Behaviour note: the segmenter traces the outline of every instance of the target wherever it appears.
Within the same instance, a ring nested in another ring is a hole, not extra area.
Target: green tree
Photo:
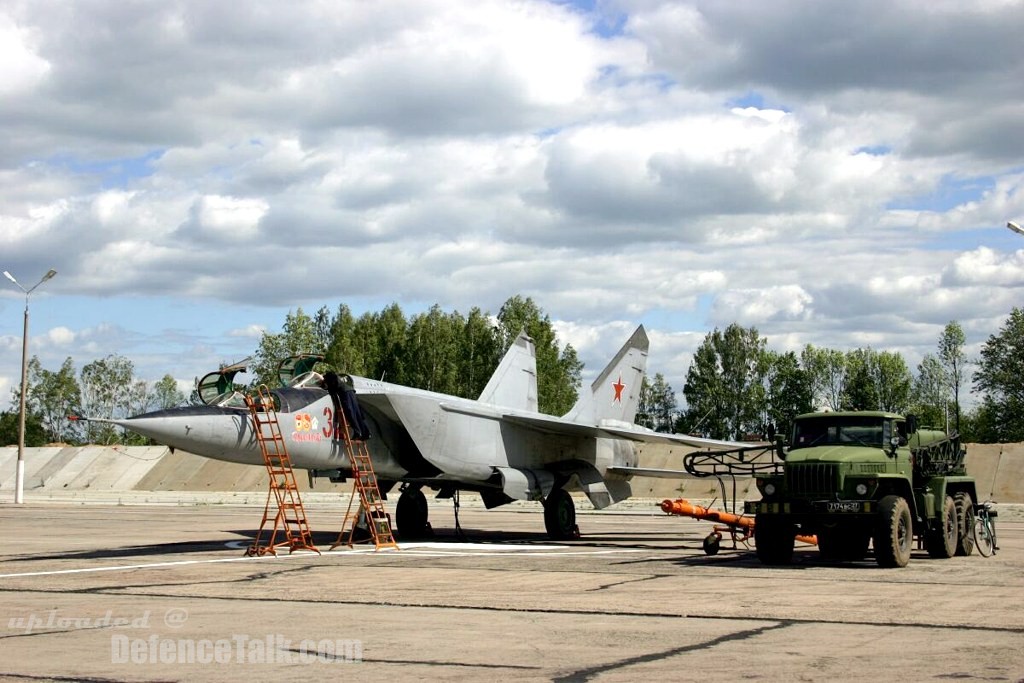
[[[335,316],[332,316],[327,306],[321,306],[314,315],[312,320],[313,328],[313,333],[316,339],[315,348],[327,350],[333,338]]]
[[[313,318],[305,314],[300,306],[295,313],[288,312],[281,332],[274,334],[266,331],[262,334],[258,348],[254,356],[254,362],[250,370],[255,375],[255,384],[264,384],[272,388],[279,386],[278,368],[281,361],[293,355],[304,353],[325,353],[324,349],[317,334],[317,328]]]
[[[148,396],[148,407],[157,410],[164,410],[181,406],[186,405],[186,398],[184,394],[178,387],[177,381],[170,374],[166,374],[163,378],[155,383]]]
[[[502,355],[510,347],[520,331],[525,330],[535,343],[536,355],[539,412],[560,416],[569,411],[576,401],[581,380],[583,364],[579,360],[574,348],[568,344],[561,348],[549,317],[543,313],[531,298],[523,298],[517,295],[507,300],[499,312],[497,338]]]
[[[468,398],[478,398],[500,362],[501,356],[499,348],[496,329],[489,316],[474,306],[467,317],[459,339],[459,359],[458,364],[460,377],[458,395]]]
[[[795,417],[813,410],[813,391],[808,373],[801,368],[796,354],[792,351],[782,354],[769,351],[767,355],[768,363],[767,380],[767,420],[777,433],[789,434]]]
[[[843,401],[844,408],[854,410],[881,410],[905,414],[910,404],[910,392],[913,378],[902,357],[899,353],[884,351],[880,353],[868,348],[850,351],[846,357],[847,375],[846,388]]]
[[[135,404],[138,387],[133,377],[134,369],[133,363],[125,357],[115,354],[111,354],[105,358],[91,362],[83,367],[80,374],[80,383],[83,413],[90,416],[108,419],[127,416]],[[85,425],[85,436],[90,443],[111,444],[121,442],[121,431],[113,426],[108,424],[90,422]]]
[[[840,404],[842,409],[853,410],[877,410],[880,400],[875,379],[875,353],[871,348],[850,350],[846,355],[846,361],[847,375],[844,393]]]
[[[456,394],[459,389],[459,337],[465,325],[465,320],[457,313],[445,314],[436,303],[426,313],[413,316],[410,321],[405,351],[407,356],[405,364],[407,382],[412,386],[443,393]]]
[[[636,423],[659,432],[671,432],[678,418],[677,401],[674,392],[661,373],[656,373],[653,381],[648,380],[647,375],[643,377],[637,414]]]
[[[911,404],[911,411],[918,416],[921,425],[946,426],[946,418],[947,392],[948,382],[945,371],[940,361],[934,355],[926,354],[917,368],[917,375],[914,380]]]
[[[683,422],[687,431],[699,431],[713,438],[736,439],[761,429],[765,396],[764,379],[767,370],[765,343],[755,328],[743,328],[734,323],[723,332],[716,329],[707,335],[697,351],[689,369],[683,391],[688,405]]]
[[[950,321],[945,327],[939,339],[938,346],[939,359],[944,367],[950,390],[953,396],[955,429],[959,432],[961,411],[960,398],[960,391],[963,384],[965,374],[966,356],[964,349],[966,338],[961,325],[956,321]]]
[[[0,413],[0,445],[9,446],[16,446],[19,442],[20,416],[19,410]],[[47,432],[39,415],[27,411],[25,423],[25,447],[37,447],[44,446],[47,442]]]
[[[80,423],[69,421],[68,416],[81,413],[81,392],[72,359],[67,357],[59,370],[55,372],[44,369],[37,357],[33,357],[29,363],[28,404],[41,421],[50,442],[73,443],[77,442],[81,435]]]
[[[393,303],[376,315],[370,317],[371,327],[367,341],[372,344],[372,356],[374,360],[372,377],[399,384],[409,384],[406,367],[407,356],[405,352],[408,324],[405,316],[398,303]]]
[[[344,304],[339,304],[337,311],[331,320],[326,347],[325,362],[339,372],[363,376],[370,374],[366,356],[368,349],[366,344],[358,335],[357,323],[349,307]]]
[[[986,396],[975,406],[970,410],[964,413],[961,428],[961,437],[964,443],[995,443],[1001,441],[1002,426],[1000,422],[999,410],[996,404],[991,398]]]
[[[879,410],[902,414],[908,413],[913,377],[900,352],[883,351],[876,354],[875,361],[875,379],[877,383],[876,392],[879,398]]]
[[[1024,422],[1021,418],[1024,408],[1024,310],[1015,307],[998,333],[991,335],[982,347],[978,368],[973,377],[975,390],[983,395],[982,405],[985,412],[985,420],[989,426],[983,432],[989,441],[1011,442],[1024,440]]]
[[[807,374],[812,390],[812,398],[816,406],[824,406],[834,411],[842,410],[842,399],[845,392],[847,375],[846,356],[843,352],[832,349],[812,347],[809,343],[801,352],[801,366]]]

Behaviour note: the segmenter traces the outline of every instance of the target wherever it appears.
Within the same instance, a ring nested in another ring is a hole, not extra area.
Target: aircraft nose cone
[[[208,406],[191,406],[142,414],[114,422],[118,425],[162,444],[200,455],[216,456],[228,448],[237,448],[248,440],[248,413],[241,410]]]

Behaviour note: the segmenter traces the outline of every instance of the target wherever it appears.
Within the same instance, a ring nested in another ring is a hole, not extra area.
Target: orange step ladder
[[[336,437],[340,433],[341,439],[344,443],[351,467],[354,484],[347,511],[343,520],[342,528],[335,543],[331,546],[332,550],[341,545],[353,547],[356,528],[360,517],[365,516],[368,529],[376,550],[383,548],[391,548],[400,549],[394,538],[390,520],[386,512],[369,452],[365,440],[353,440],[344,411],[338,410]],[[358,496],[359,506],[354,514],[352,508]]]
[[[255,395],[245,394],[245,402],[250,411],[254,434],[261,450],[269,477],[269,490],[262,521],[256,537],[246,552],[246,556],[276,555],[277,548],[287,547],[290,553],[296,550],[308,550],[319,553],[314,543],[306,514],[299,493],[294,473],[278,421],[274,399],[266,385],[260,385]],[[272,518],[273,524],[269,539],[265,544],[260,541]],[[284,532],[284,541],[276,542],[279,530]],[[272,502],[276,507],[274,515],[270,515]]]

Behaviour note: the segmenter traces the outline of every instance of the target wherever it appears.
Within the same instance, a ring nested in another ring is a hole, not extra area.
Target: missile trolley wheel
[[[713,556],[719,552],[722,538],[722,534],[718,532],[713,532],[703,539],[703,549],[706,555]]]

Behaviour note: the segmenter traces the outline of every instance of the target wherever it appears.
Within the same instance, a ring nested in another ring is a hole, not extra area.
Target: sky
[[[357,315],[397,302],[408,316],[438,304],[445,310],[496,312],[511,295],[532,296],[594,376],[640,323],[652,338],[648,366],[680,392],[694,351],[714,328],[755,327],[774,351],[798,351],[805,345],[899,351],[913,371],[951,319],[964,326],[970,358],[1024,300],[1024,238],[1006,229],[1007,221],[1024,222],[1024,2],[1003,0],[621,1],[560,2],[297,0],[274,2],[0,0],[0,265],[28,289],[53,267],[59,273],[30,295],[29,353],[53,371],[69,356],[77,368],[113,353],[133,361],[137,378],[154,381],[170,373],[186,390],[197,376],[254,353],[262,331],[279,332],[288,312],[347,304]],[[20,380],[24,293],[0,279],[0,410]]]

